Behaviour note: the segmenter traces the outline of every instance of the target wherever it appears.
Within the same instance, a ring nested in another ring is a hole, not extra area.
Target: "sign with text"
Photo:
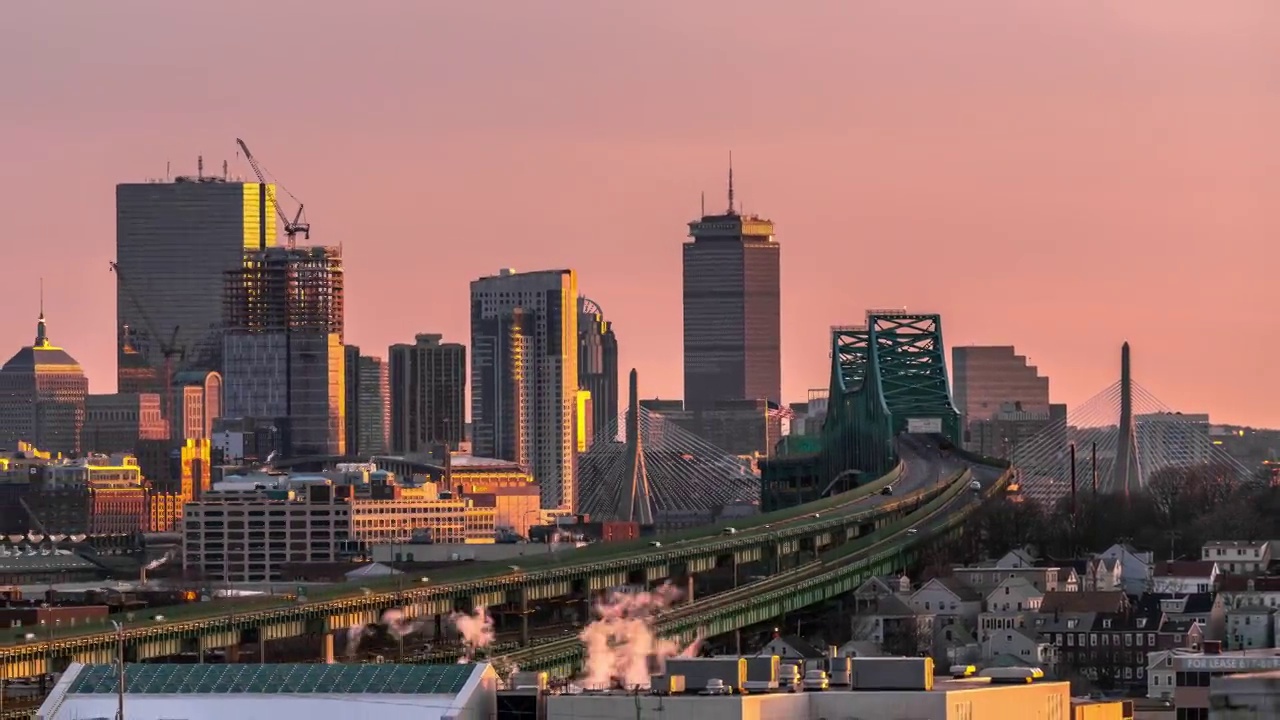
[[[942,434],[942,422],[940,418],[907,418],[907,432],[910,434]]]

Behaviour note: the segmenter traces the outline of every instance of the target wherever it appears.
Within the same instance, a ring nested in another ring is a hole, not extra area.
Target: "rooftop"
[[[476,669],[477,665],[431,665],[245,664],[131,664],[126,665],[126,692],[130,694],[164,695],[221,694],[419,694],[452,695],[461,691]],[[118,673],[113,665],[86,665],[70,684],[68,694],[116,694]]]
[[[1184,577],[1207,578],[1211,577],[1217,564],[1211,560],[1179,560],[1177,561],[1163,561],[1156,564],[1153,575],[1157,577]]]

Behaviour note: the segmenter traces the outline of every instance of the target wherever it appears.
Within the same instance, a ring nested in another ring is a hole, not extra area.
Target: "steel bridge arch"
[[[822,429],[824,448],[822,470],[827,478],[855,468],[873,477],[885,474],[899,461],[893,439],[907,429],[909,419],[937,419],[941,436],[957,445],[961,440],[960,416],[951,399],[940,315],[898,311],[868,310],[865,325],[832,327],[832,367],[827,416]]]

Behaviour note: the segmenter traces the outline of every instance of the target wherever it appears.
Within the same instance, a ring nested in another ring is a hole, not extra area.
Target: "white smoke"
[[[595,607],[596,618],[579,635],[585,646],[585,674],[580,683],[587,688],[606,688],[618,685],[628,688],[649,686],[652,672],[662,673],[666,658],[681,656],[693,657],[702,641],[700,637],[684,649],[673,641],[657,637],[653,630],[653,624],[658,614],[676,602],[681,592],[667,583],[650,592],[630,593],[612,593]]]
[[[171,558],[171,554],[166,554],[148,563],[143,569],[145,571],[150,571],[158,568],[167,563]]]
[[[472,614],[454,612],[449,618],[461,635],[465,649],[464,655],[459,658],[459,664],[473,661],[477,651],[491,644],[496,639],[492,620],[484,607],[480,606],[476,608]]]
[[[407,617],[403,610],[396,608],[385,610],[377,624],[386,628],[388,634],[394,638],[399,639],[423,630],[424,624],[420,619]],[[374,634],[374,626],[362,624],[356,624],[348,628],[346,635],[346,656],[354,656],[362,639]]]

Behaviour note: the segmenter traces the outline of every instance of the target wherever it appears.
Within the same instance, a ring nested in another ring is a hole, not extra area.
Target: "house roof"
[[[929,582],[937,582],[957,596],[961,602],[980,602],[983,598],[978,592],[955,577],[941,577]]]
[[[1252,541],[1228,540],[1211,540],[1204,544],[1204,548],[1239,548],[1248,549],[1257,548],[1259,549],[1268,545],[1269,541],[1264,540]]]
[[[1250,604],[1227,609],[1226,612],[1233,615],[1271,615],[1274,609],[1265,605]]]
[[[876,602],[876,609],[875,614],[886,617],[910,617],[919,614],[902,599],[894,595],[886,595],[878,598]]]
[[[1153,612],[1116,612],[1100,613],[1096,614],[1093,631],[1129,631],[1140,630],[1144,632],[1158,632],[1164,615],[1157,610]]]
[[[1274,576],[1252,577],[1240,575],[1226,575],[1221,577],[1220,589],[1229,592],[1245,592],[1249,591],[1260,592],[1280,592],[1280,577]]]
[[[1069,566],[1057,568],[1057,579],[1059,583],[1065,583],[1069,581],[1073,575],[1076,575],[1078,580],[1078,574],[1074,568]]]
[[[1176,561],[1163,561],[1157,563],[1153,572],[1154,577],[1169,577],[1210,578],[1213,574],[1217,564],[1210,560],[1178,560]]]
[[[991,602],[993,597],[997,598],[1005,594],[1001,589],[1003,586],[1009,588],[1011,592],[1015,590],[1034,596],[1042,595],[1043,593],[1024,577],[1015,576],[1005,578],[996,586],[989,591],[985,598],[987,602]]]
[[[131,664],[126,665],[125,680],[127,694],[159,694],[196,695],[216,693],[283,694],[291,695],[321,693],[458,694],[477,668],[473,665],[429,665],[372,664],[368,665],[282,664]],[[74,680],[69,690],[70,694],[113,694],[117,692],[118,674],[113,665],[88,665]]]
[[[1124,591],[1093,591],[1083,592],[1053,591],[1045,593],[1041,608],[1041,613],[1064,612],[1119,612],[1129,604]]]
[[[1183,601],[1183,608],[1174,612],[1185,614],[1203,615],[1209,613],[1213,608],[1216,595],[1208,591],[1206,593],[1188,593],[1182,594],[1160,593],[1145,593],[1139,598],[1135,606],[1142,612],[1161,608],[1162,601],[1169,600]]]
[[[1160,632],[1164,633],[1187,634],[1194,626],[1200,624],[1196,620],[1185,618],[1179,619],[1168,619],[1161,625]]]
[[[1091,612],[1062,612],[1058,613],[1041,613],[1034,618],[1034,630],[1039,633],[1074,632],[1082,632],[1092,628],[1097,613]],[[1071,621],[1075,620],[1073,627]]]
[[[798,636],[792,635],[780,637],[779,640],[793,650],[797,652],[799,656],[805,659],[820,659],[826,657],[826,653],[811,644]]]

